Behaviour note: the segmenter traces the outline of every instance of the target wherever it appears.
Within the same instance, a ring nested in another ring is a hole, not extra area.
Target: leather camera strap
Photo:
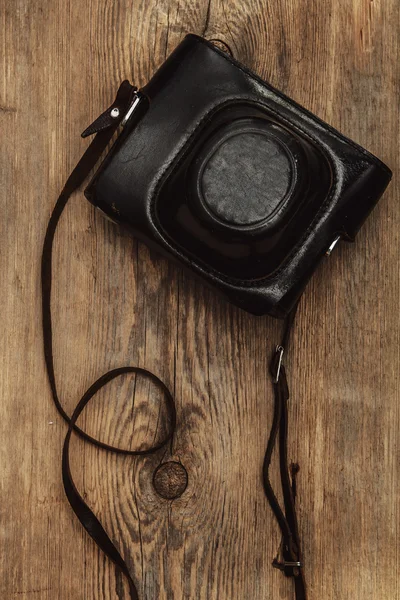
[[[289,393],[285,367],[283,363],[283,355],[287,348],[297,309],[297,304],[286,318],[281,344],[277,346],[271,362],[270,368],[274,389],[274,412],[272,425],[263,464],[263,482],[266,495],[281,530],[282,538],[280,550],[272,565],[281,570],[288,577],[294,578],[296,596],[296,600],[306,600],[306,588],[302,563],[299,533],[295,507],[296,487],[296,476],[299,469],[299,464],[291,464],[291,472],[289,476],[287,443],[288,437],[288,407]],[[279,432],[279,457],[280,473],[284,504],[284,511],[281,507],[272,487],[269,475],[270,463],[278,434]]]
[[[62,476],[65,493],[72,508],[82,525],[98,546],[116,565],[128,580],[131,600],[139,600],[138,592],[125,561],[97,518],[77,489],[70,468],[70,441],[73,432],[95,446],[114,453],[135,456],[152,454],[164,447],[173,438],[176,427],[176,413],[174,400],[166,385],[153,373],[143,368],[126,366],[108,371],[90,386],[78,402],[71,416],[66,413],[62,405],[57,389],[54,366],[51,303],[52,263],[53,242],[58,223],[69,198],[82,184],[95,166],[130,107],[136,89],[124,80],[119,89],[114,103],[84,131],[83,136],[95,134],[94,138],[70,175],[55,205],[48,224],[43,246],[41,266],[42,313],[44,354],[47,372],[53,400],[56,408],[68,425],[62,453]],[[88,403],[101,388],[117,377],[129,373],[135,373],[151,380],[164,393],[169,429],[163,440],[144,450],[131,450],[109,445],[91,436],[77,425],[77,421]],[[275,402],[274,415],[263,467],[263,478],[265,493],[282,531],[282,560],[275,559],[273,565],[282,570],[286,576],[293,577],[295,582],[296,600],[307,600],[300,554],[300,548],[295,507],[295,470],[293,466],[291,484],[287,463],[287,410],[288,390],[285,369],[282,363],[283,353],[286,349],[295,314],[294,309],[287,318],[282,343],[278,346],[271,364],[271,371],[274,381]],[[279,438],[280,469],[284,503],[284,512],[280,506],[269,480],[269,468],[278,432]]]

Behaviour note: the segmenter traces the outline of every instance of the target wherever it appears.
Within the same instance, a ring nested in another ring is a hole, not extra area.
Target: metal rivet
[[[113,108],[110,113],[112,118],[117,118],[120,114],[120,112],[118,108]]]

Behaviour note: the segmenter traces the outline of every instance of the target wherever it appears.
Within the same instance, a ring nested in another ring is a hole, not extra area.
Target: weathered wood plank
[[[125,77],[142,86],[188,30],[224,40],[236,57],[286,93],[383,158],[395,170],[395,181],[352,246],[340,246],[314,277],[302,301],[290,359],[289,373],[292,391],[290,457],[300,462],[299,509],[310,598],[399,599],[399,391],[400,349],[399,204],[397,200],[399,63],[398,48],[399,14],[396,0],[308,0],[304,3],[268,2],[264,0],[183,2],[179,0],[100,2],[4,1],[0,10],[2,37],[0,81],[1,175],[0,265],[3,342],[1,354],[0,448],[1,592],[2,598],[128,599],[126,585],[83,532],[65,502],[60,475],[61,447],[65,429],[51,403],[42,357],[39,282],[39,259],[45,226],[60,187],[87,144],[78,134],[111,100],[119,82]],[[126,557],[144,600],[270,599],[292,597],[291,584],[270,566],[280,538],[262,491],[260,469],[272,412],[272,392],[264,372],[280,326],[269,318],[254,318],[226,304],[217,295],[101,218],[79,195],[73,198],[60,224],[54,262],[54,300],[57,376],[65,405],[70,412],[81,392],[107,368],[133,363],[155,371],[175,393],[179,428],[168,452],[144,459],[117,458],[74,440],[73,469],[78,482]],[[144,381],[126,377],[111,384],[88,410],[83,423],[102,439],[128,446],[160,434],[156,427],[160,399]],[[188,487],[178,500],[160,499],[152,485],[153,470],[165,459],[181,461],[188,473]]]

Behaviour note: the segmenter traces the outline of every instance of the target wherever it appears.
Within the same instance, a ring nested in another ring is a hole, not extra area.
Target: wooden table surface
[[[342,244],[321,266],[303,296],[288,362],[292,395],[289,458],[300,463],[297,500],[310,600],[399,600],[400,370],[399,252],[400,206],[397,179],[399,172],[399,8],[397,0],[308,0],[303,2],[255,0],[159,0],[83,1],[3,0],[1,10],[0,124],[1,128],[1,300],[2,318],[0,426],[0,597],[5,600],[129,599],[125,582],[82,530],[64,498],[60,469],[61,449],[66,427],[52,405],[42,354],[39,263],[45,227],[59,190],[88,143],[78,135],[112,100],[119,82],[126,78],[142,86],[188,31],[225,41],[238,59],[293,98],[383,159],[394,170],[394,181],[352,245]],[[153,369],[175,393],[179,428],[170,449],[149,458],[135,459],[108,454],[73,439],[73,471],[79,486],[127,560],[143,600],[274,600],[294,597],[291,583],[270,565],[281,539],[261,486],[260,471],[272,414],[272,389],[266,373],[268,360],[279,335],[279,324],[270,318],[255,318],[234,307],[98,215],[79,193],[73,196],[56,237],[53,299],[56,342],[56,371],[64,405],[70,413],[80,395],[105,369],[131,363]],[[127,376],[109,385],[88,410],[82,422],[96,437],[130,447],[153,432],[160,401],[144,381]],[[188,473],[188,487],[180,498],[168,501],[158,496],[151,483],[155,467],[165,460],[181,461]]]

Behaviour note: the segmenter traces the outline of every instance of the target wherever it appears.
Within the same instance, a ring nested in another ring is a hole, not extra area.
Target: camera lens
[[[295,198],[298,181],[298,163],[300,159],[300,152],[297,141],[282,128],[271,122],[255,118],[247,118],[238,120],[221,129],[204,144],[193,165],[190,181],[193,205],[199,217],[210,226],[237,232],[242,235],[251,234],[273,228],[274,224],[283,217]]]

